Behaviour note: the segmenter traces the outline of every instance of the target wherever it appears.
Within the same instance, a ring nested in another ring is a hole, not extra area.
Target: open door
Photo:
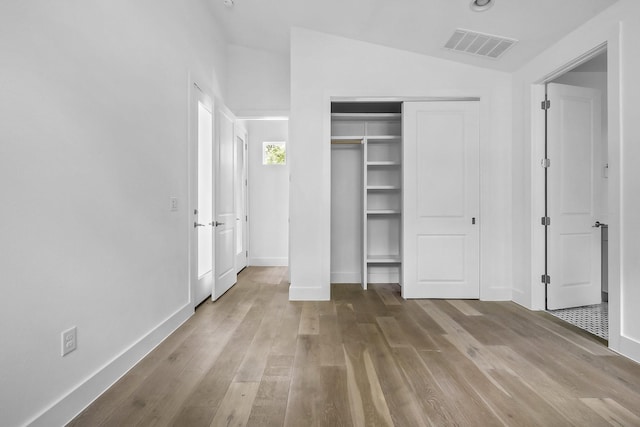
[[[247,203],[248,195],[247,152],[248,148],[247,143],[247,131],[243,126],[236,125],[236,152],[235,165],[236,179],[235,183],[236,199],[236,270],[238,273],[247,266],[248,250],[247,246],[248,224],[248,216]]]
[[[596,304],[601,303],[601,242],[600,231],[596,224],[600,216],[601,184],[599,174],[601,163],[601,93],[594,89],[552,83],[547,85],[547,95],[550,102],[547,113],[547,155],[549,162],[547,173],[547,211],[551,222],[547,227],[547,270],[549,282],[547,286],[547,306],[550,310]]]
[[[213,220],[213,133],[214,129],[213,104],[211,98],[202,92],[197,86],[193,85],[192,90],[190,114],[190,215],[191,240],[190,251],[190,269],[192,300],[194,308],[212,294],[214,279],[214,236],[211,224]]]
[[[236,223],[234,175],[234,161],[236,148],[234,134],[234,119],[232,114],[224,108],[217,108],[215,156],[215,204],[214,219],[212,223],[215,239],[215,280],[212,298],[216,300],[237,282],[237,274],[235,266],[236,256]]]
[[[405,102],[403,109],[403,228],[403,281],[402,294],[404,298],[479,298],[479,231],[478,227],[479,197],[479,102],[461,102]]]

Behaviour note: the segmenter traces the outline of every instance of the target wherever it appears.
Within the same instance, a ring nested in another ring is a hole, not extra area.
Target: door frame
[[[195,211],[197,207],[198,193],[197,195],[198,171],[198,136],[197,129],[194,129],[193,122],[193,117],[198,114],[197,105],[198,101],[202,97],[209,102],[212,110],[213,130],[215,135],[215,112],[216,102],[209,89],[201,83],[199,84],[189,75],[188,81],[187,96],[188,100],[187,113],[187,153],[188,191],[186,207],[186,223],[188,239],[188,267],[189,301],[194,310],[201,303],[195,301],[195,290],[199,279],[198,274],[198,255],[197,242],[194,231],[194,222],[197,217]],[[213,233],[213,250],[212,274],[215,279],[215,233]],[[212,201],[215,208],[215,196]]]
[[[531,123],[531,163],[530,180],[531,198],[529,223],[531,235],[531,310],[545,310],[546,288],[541,282],[541,276],[545,271],[545,229],[539,220],[545,215],[545,197],[544,170],[539,162],[544,158],[545,132],[545,115],[539,104],[545,98],[546,84],[579,65],[607,50],[608,123],[609,197],[608,201],[609,219],[609,249],[608,258],[609,306],[609,348],[619,348],[621,335],[621,299],[620,273],[621,269],[620,246],[620,208],[621,204],[620,165],[620,55],[617,36],[603,41],[535,81],[530,87]]]

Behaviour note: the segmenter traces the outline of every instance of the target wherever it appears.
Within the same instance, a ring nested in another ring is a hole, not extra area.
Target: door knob
[[[196,222],[194,222],[194,228],[201,227],[207,226],[205,224],[201,224]]]

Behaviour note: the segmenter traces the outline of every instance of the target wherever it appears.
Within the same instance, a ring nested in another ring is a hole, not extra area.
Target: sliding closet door
[[[479,139],[478,102],[405,102],[403,113],[403,133],[404,137],[403,170],[403,276],[404,282],[402,293],[404,298],[479,298],[479,161],[478,157]]]

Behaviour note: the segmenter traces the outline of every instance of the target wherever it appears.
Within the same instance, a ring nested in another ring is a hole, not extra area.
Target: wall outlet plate
[[[177,211],[178,209],[178,201],[177,197],[170,197],[170,211]]]
[[[65,356],[73,351],[77,349],[77,330],[76,326],[62,332],[61,337],[62,335],[62,356]]]

